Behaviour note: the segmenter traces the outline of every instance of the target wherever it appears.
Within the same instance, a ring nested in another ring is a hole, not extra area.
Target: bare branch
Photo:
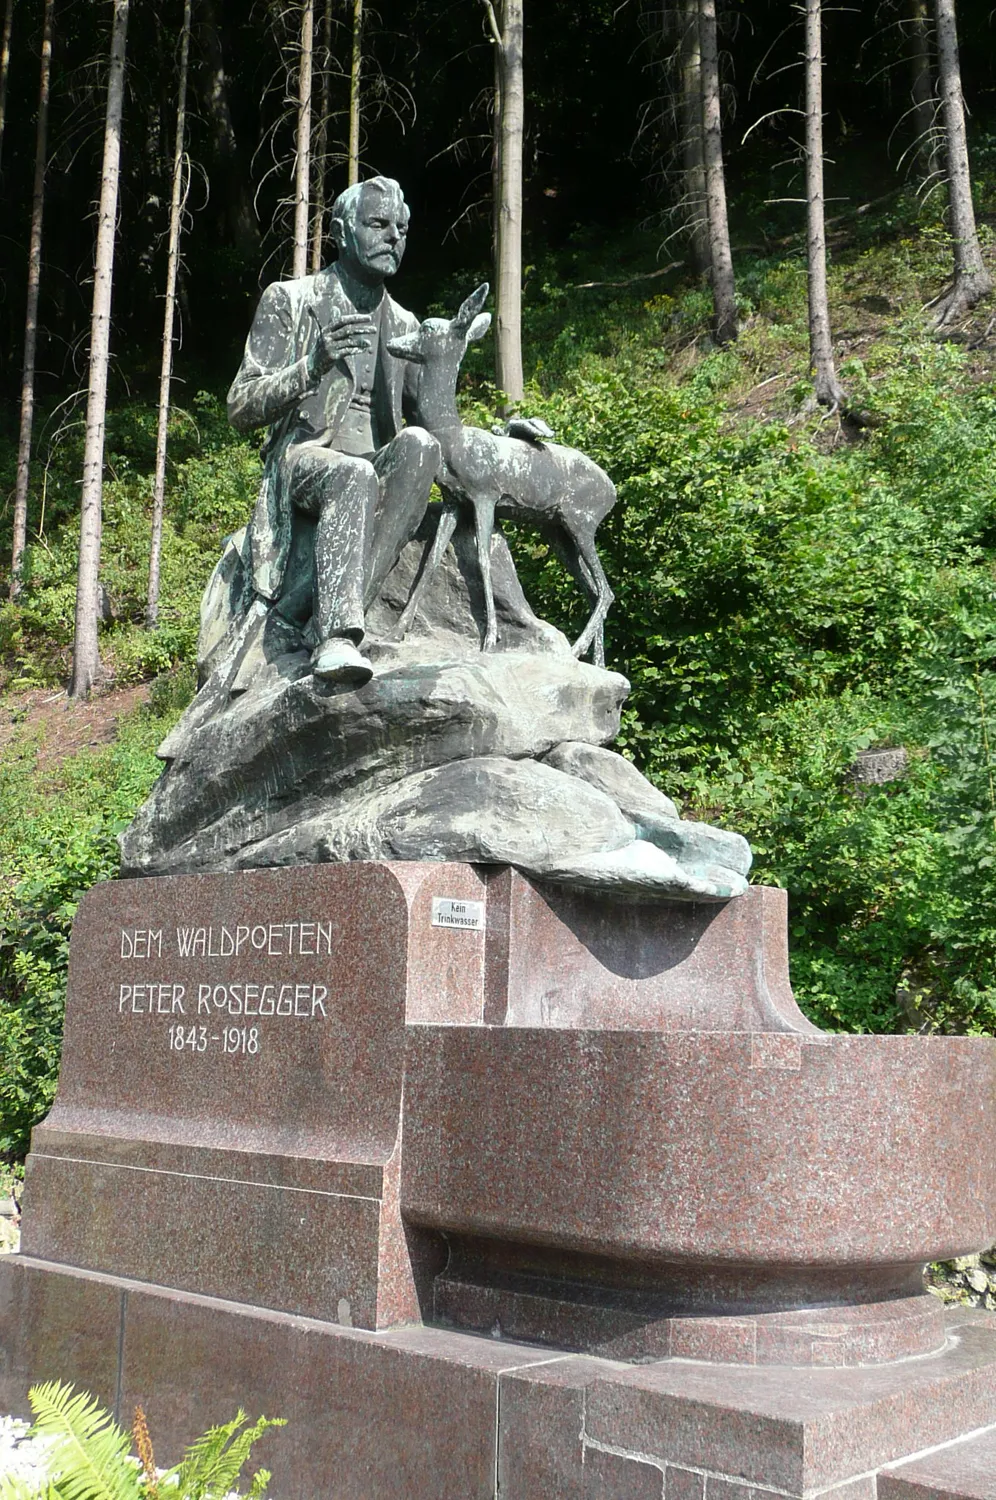
[[[491,0],[481,0],[487,16],[488,24],[492,39],[501,50],[504,46],[504,41],[498,23],[496,14]]]

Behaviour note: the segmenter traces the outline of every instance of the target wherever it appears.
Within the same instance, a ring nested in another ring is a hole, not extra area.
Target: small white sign
[[[465,901],[448,898],[434,897],[432,904],[432,926],[454,928],[476,931],[483,931],[485,927],[485,907],[483,901]]]

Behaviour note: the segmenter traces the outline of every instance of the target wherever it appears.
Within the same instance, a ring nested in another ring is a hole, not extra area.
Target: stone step
[[[996,1427],[979,1435],[949,1446],[880,1474],[878,1481],[878,1500],[996,1500]]]

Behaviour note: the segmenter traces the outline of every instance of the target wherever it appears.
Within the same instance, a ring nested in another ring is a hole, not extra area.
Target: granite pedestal
[[[922,1263],[980,1249],[996,1236],[996,1045],[985,1039],[834,1037],[817,1032],[797,1009],[788,984],[784,893],[758,888],[725,905],[626,904],[535,886],[508,868],[374,863],[114,882],[87,895],[74,927],[63,1065],[55,1105],[35,1134],[28,1165],[21,1255],[0,1262],[0,1409],[24,1411],[29,1382],[57,1376],[84,1384],[126,1419],[142,1403],[165,1456],[240,1405],[290,1420],[261,1450],[281,1499],[498,1496],[505,1500],[753,1500],[759,1494],[912,1500],[931,1476],[975,1473],[996,1436],[996,1321],[983,1314],[951,1317],[922,1290]]]

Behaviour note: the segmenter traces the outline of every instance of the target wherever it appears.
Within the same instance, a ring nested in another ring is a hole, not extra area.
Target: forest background
[[[936,326],[955,260],[931,17],[923,0],[872,0],[822,15],[831,352],[841,400],[814,401],[804,122],[804,10],[783,0],[725,0],[718,5],[719,99],[733,272],[732,327],[723,327],[702,261],[703,204],[689,190],[685,5],[597,0],[524,0],[523,410],[606,466],[621,496],[598,539],[618,599],[608,622],[607,659],[633,681],[620,746],[690,814],[742,831],[756,850],[755,879],[789,888],[793,985],[806,1012],[828,1029],[996,1032],[996,308],[986,297]],[[193,0],[159,610],[148,627],[148,577],[183,0],[132,0],[125,66],[106,445],[97,476],[103,511],[100,569],[101,710],[66,703],[74,634],[94,267],[112,14],[122,0],[4,0],[10,32],[0,162],[0,832],[0,1153],[16,1161],[55,1088],[71,917],[84,890],[116,872],[116,837],[160,771],[153,749],[193,693],[199,596],[225,537],[248,519],[259,471],[258,449],[228,428],[223,403],[260,288],[293,267],[302,6],[258,0]],[[412,233],[395,295],[418,314],[449,313],[492,269],[494,33],[482,0],[338,0],[316,4],[308,230],[349,177],[350,135],[360,173],[397,176],[412,208]],[[996,32],[988,4],[961,0],[958,15],[978,242],[985,268],[996,261]],[[51,63],[25,555],[11,576],[26,312],[29,308],[39,75],[45,16],[51,17]],[[520,528],[510,537],[534,606],[569,629],[584,605],[537,537]],[[466,420],[489,426],[510,403],[496,384],[491,342],[469,353],[461,393]],[[855,781],[855,762],[876,746],[905,750],[902,775],[880,786]],[[914,107],[926,47],[929,95]]]

